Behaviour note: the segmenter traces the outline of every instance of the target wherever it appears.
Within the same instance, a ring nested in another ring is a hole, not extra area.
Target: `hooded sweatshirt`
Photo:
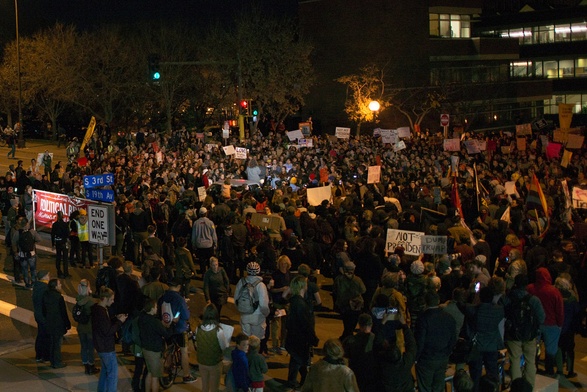
[[[549,271],[545,268],[542,267],[536,270],[536,279],[535,283],[528,285],[527,288],[528,293],[534,295],[540,299],[546,316],[544,323],[545,326],[557,326],[562,327],[564,320],[564,307],[562,295],[556,287],[552,285],[552,280]]]

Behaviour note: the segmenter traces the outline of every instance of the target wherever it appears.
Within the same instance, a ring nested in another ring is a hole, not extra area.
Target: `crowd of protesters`
[[[26,194],[15,196],[29,185],[35,188],[81,196],[83,175],[107,173],[115,174],[116,242],[112,253],[141,267],[144,288],[155,282],[181,281],[181,295],[188,297],[190,278],[200,273],[206,281],[206,299],[220,311],[233,285],[248,274],[261,277],[263,308],[252,328],[261,340],[259,352],[268,356],[267,341],[271,338],[274,354],[289,349],[284,329],[305,325],[297,333],[308,349],[291,356],[289,383],[295,389],[298,370],[304,382],[310,346],[316,345],[312,312],[320,309],[313,271],[334,279],[333,309],[341,314],[344,326],[343,342],[360,390],[410,390],[415,384],[407,372],[416,360],[417,385],[422,391],[443,389],[446,366],[457,341],[475,340],[474,353],[455,362],[467,363],[474,391],[498,380],[499,351],[507,348],[512,359],[521,357],[520,349],[540,336],[513,337],[512,305],[528,293],[533,294],[532,307],[546,345],[545,373],[563,375],[563,362],[567,369],[566,377],[574,377],[574,334],[586,331],[587,271],[584,240],[573,225],[586,219],[581,210],[566,208],[565,187],[587,187],[585,154],[575,154],[565,168],[558,159],[546,159],[542,138],[528,136],[527,150],[510,149],[516,136],[500,132],[489,136],[466,134],[462,140],[483,139],[490,148],[477,153],[443,151],[442,137],[425,132],[404,140],[406,148],[399,150],[371,135],[348,139],[313,137],[313,147],[300,147],[283,133],[255,134],[241,142],[187,131],[185,127],[170,134],[141,130],[133,134],[112,135],[100,126],[80,159],[39,168],[34,161],[27,171],[21,162],[0,180],[4,222],[9,231],[13,215],[24,214],[18,207],[26,207]],[[440,255],[410,255],[400,246],[390,250],[385,239],[388,228],[447,236],[447,253]],[[290,271],[310,270],[293,292],[296,311],[283,317],[278,310],[291,306]],[[306,189],[331,185],[331,198],[313,206],[308,202]],[[81,256],[73,238],[68,262],[93,267],[92,254]],[[528,201],[534,177],[538,178],[548,207]],[[255,213],[278,217],[279,227],[262,228],[253,223]],[[246,160],[225,155],[223,142],[247,148]],[[536,365],[526,353],[525,379],[533,386]],[[72,215],[70,236],[79,237],[84,220]],[[369,166],[381,166],[380,180],[374,184],[367,181]],[[352,352],[378,359],[376,367],[352,357]],[[393,376],[370,377],[387,371],[396,372],[404,389],[397,389]],[[231,186],[231,179],[248,180],[256,185]],[[505,182],[514,181],[515,191],[506,192]],[[331,353],[330,366],[341,360]],[[352,337],[358,321],[361,331]],[[511,371],[517,379],[521,371]],[[486,377],[480,376],[484,364]]]

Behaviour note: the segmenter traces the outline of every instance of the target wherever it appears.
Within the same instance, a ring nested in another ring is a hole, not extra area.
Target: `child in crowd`
[[[232,366],[231,370],[234,381],[235,390],[238,392],[242,391],[247,392],[250,386],[249,369],[249,363],[247,357],[247,353],[249,349],[249,337],[242,332],[235,337],[236,347],[231,353],[232,361]]]
[[[247,355],[249,366],[250,389],[250,392],[263,392],[265,384],[263,375],[268,372],[268,367],[264,357],[259,352],[261,342],[259,338],[253,335],[249,336],[249,351]]]

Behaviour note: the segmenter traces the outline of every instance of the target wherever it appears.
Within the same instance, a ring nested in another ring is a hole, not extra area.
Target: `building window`
[[[587,58],[580,58],[575,60],[575,76],[578,77],[587,77]]]
[[[568,77],[573,77],[575,76],[574,67],[574,61],[572,60],[563,60],[559,61],[559,76],[563,78]]]
[[[587,40],[587,25],[586,21],[581,23],[577,23],[571,24],[571,32],[572,40],[575,41]]]
[[[559,77],[558,66],[557,61],[544,61],[544,72],[546,77],[549,78],[557,78]]]
[[[429,19],[430,23],[429,30],[430,37],[453,38],[471,38],[471,27],[470,22],[471,18],[469,15],[447,14],[430,14]]]
[[[529,62],[520,61],[518,62],[513,62],[511,66],[511,72],[512,78],[527,78],[529,75],[528,68]]]

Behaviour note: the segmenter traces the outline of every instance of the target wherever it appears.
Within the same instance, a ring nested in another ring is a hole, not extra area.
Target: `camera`
[[[475,292],[478,293],[479,293],[480,289],[480,282],[477,282],[475,285]]]
[[[387,308],[386,311],[387,314],[396,314],[398,313],[398,309],[396,308]]]

